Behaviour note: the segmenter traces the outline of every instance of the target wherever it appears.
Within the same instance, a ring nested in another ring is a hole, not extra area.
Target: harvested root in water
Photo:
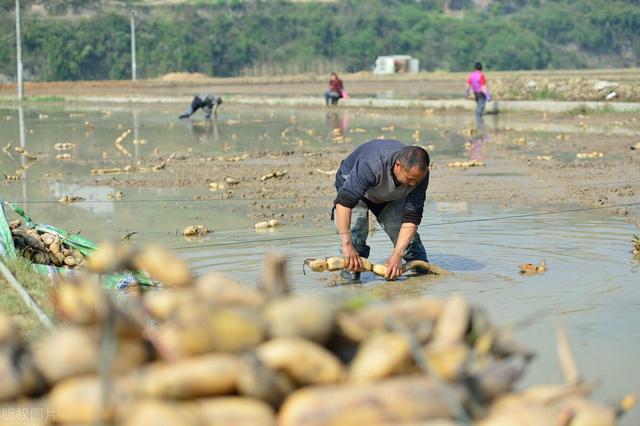
[[[548,269],[546,262],[543,260],[539,265],[531,264],[532,263],[523,264],[519,265],[521,275],[522,274],[528,275],[537,274],[541,274],[545,273]]]
[[[15,152],[19,153],[27,159],[30,160],[36,160],[37,158],[38,157],[30,153],[25,149],[21,147],[14,147]]]
[[[75,144],[71,143],[57,143],[55,144],[54,145],[54,149],[58,151],[62,151],[71,149],[75,147]]]
[[[447,166],[451,168],[460,168],[475,167],[484,166],[485,164],[484,162],[477,160],[470,160],[468,161],[457,161],[448,163]]]
[[[603,152],[599,152],[593,151],[595,152],[581,152],[576,154],[576,158],[581,159],[587,159],[600,158],[604,157],[604,153]]]
[[[445,269],[437,265],[420,260],[413,260],[408,262],[403,265],[403,269],[404,273],[411,271],[415,271],[423,274],[442,275],[450,275],[451,273]],[[379,264],[374,265],[372,270],[375,274],[383,277],[387,276],[387,269],[385,265]]]
[[[635,257],[636,256],[640,255],[640,238],[638,235],[634,235],[631,240],[633,246],[632,247],[632,253]]]
[[[260,180],[263,181],[265,181],[272,178],[279,178],[287,174],[289,172],[286,170],[282,171],[277,171],[269,173],[266,175],[262,176]]]
[[[275,227],[280,225],[279,221],[275,219],[272,219],[268,221],[259,222],[254,225],[254,228],[257,230],[271,228]]]
[[[309,258],[304,261],[303,266],[303,273],[306,274],[305,267],[306,266],[307,266],[311,269],[316,272],[323,272],[328,269],[327,268],[327,264],[326,260],[320,259],[315,259]]]
[[[183,230],[182,235],[188,237],[199,236],[203,236],[213,231],[209,230],[206,226],[202,225],[191,225]]]
[[[225,184],[223,183],[216,182],[212,182],[208,185],[211,191],[217,191],[222,190],[225,188]]]
[[[346,268],[346,260],[342,257],[330,257],[325,260],[310,258],[306,259],[303,264],[303,272],[305,272],[305,265],[315,272],[332,271],[337,271]],[[405,273],[409,271],[416,271],[421,273],[439,275],[449,275],[450,272],[434,264],[419,260],[415,260],[407,262],[402,266]],[[363,265],[359,272],[370,271],[379,276],[385,277],[387,274],[387,269],[385,265],[379,264],[373,264],[367,259],[360,257]]]
[[[85,200],[85,198],[80,196],[76,196],[66,195],[64,196],[58,200],[60,203],[64,203],[69,204],[74,202],[81,201]]]

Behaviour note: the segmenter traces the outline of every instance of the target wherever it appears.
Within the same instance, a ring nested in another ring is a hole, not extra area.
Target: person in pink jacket
[[[482,66],[481,62],[475,62],[474,71],[470,74],[467,80],[466,95],[469,97],[471,90],[474,94],[477,105],[475,114],[480,117],[484,111],[486,103],[491,100],[491,98],[486,85],[486,78],[482,71]]]

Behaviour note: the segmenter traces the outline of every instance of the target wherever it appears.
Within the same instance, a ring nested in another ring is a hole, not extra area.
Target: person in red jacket
[[[329,89],[325,93],[325,100],[327,106],[332,105],[337,105],[338,100],[342,98],[343,96],[342,92],[344,91],[344,88],[342,80],[340,80],[335,72],[332,72],[330,76]]]

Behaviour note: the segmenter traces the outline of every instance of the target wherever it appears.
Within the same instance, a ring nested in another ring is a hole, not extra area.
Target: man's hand
[[[360,257],[356,250],[351,242],[343,243],[342,248],[343,255],[345,259],[346,263],[346,269],[351,272],[356,272],[362,270],[362,262]]]
[[[394,280],[398,277],[402,275],[404,271],[402,265],[402,255],[394,252],[390,256],[385,265],[387,268],[387,275],[384,277],[389,280]]]

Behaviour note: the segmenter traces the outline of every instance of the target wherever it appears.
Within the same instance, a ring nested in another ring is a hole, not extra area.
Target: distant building
[[[418,73],[419,69],[419,60],[408,55],[391,55],[389,56],[379,56],[376,60],[373,72],[375,74],[384,75],[408,73]]]

